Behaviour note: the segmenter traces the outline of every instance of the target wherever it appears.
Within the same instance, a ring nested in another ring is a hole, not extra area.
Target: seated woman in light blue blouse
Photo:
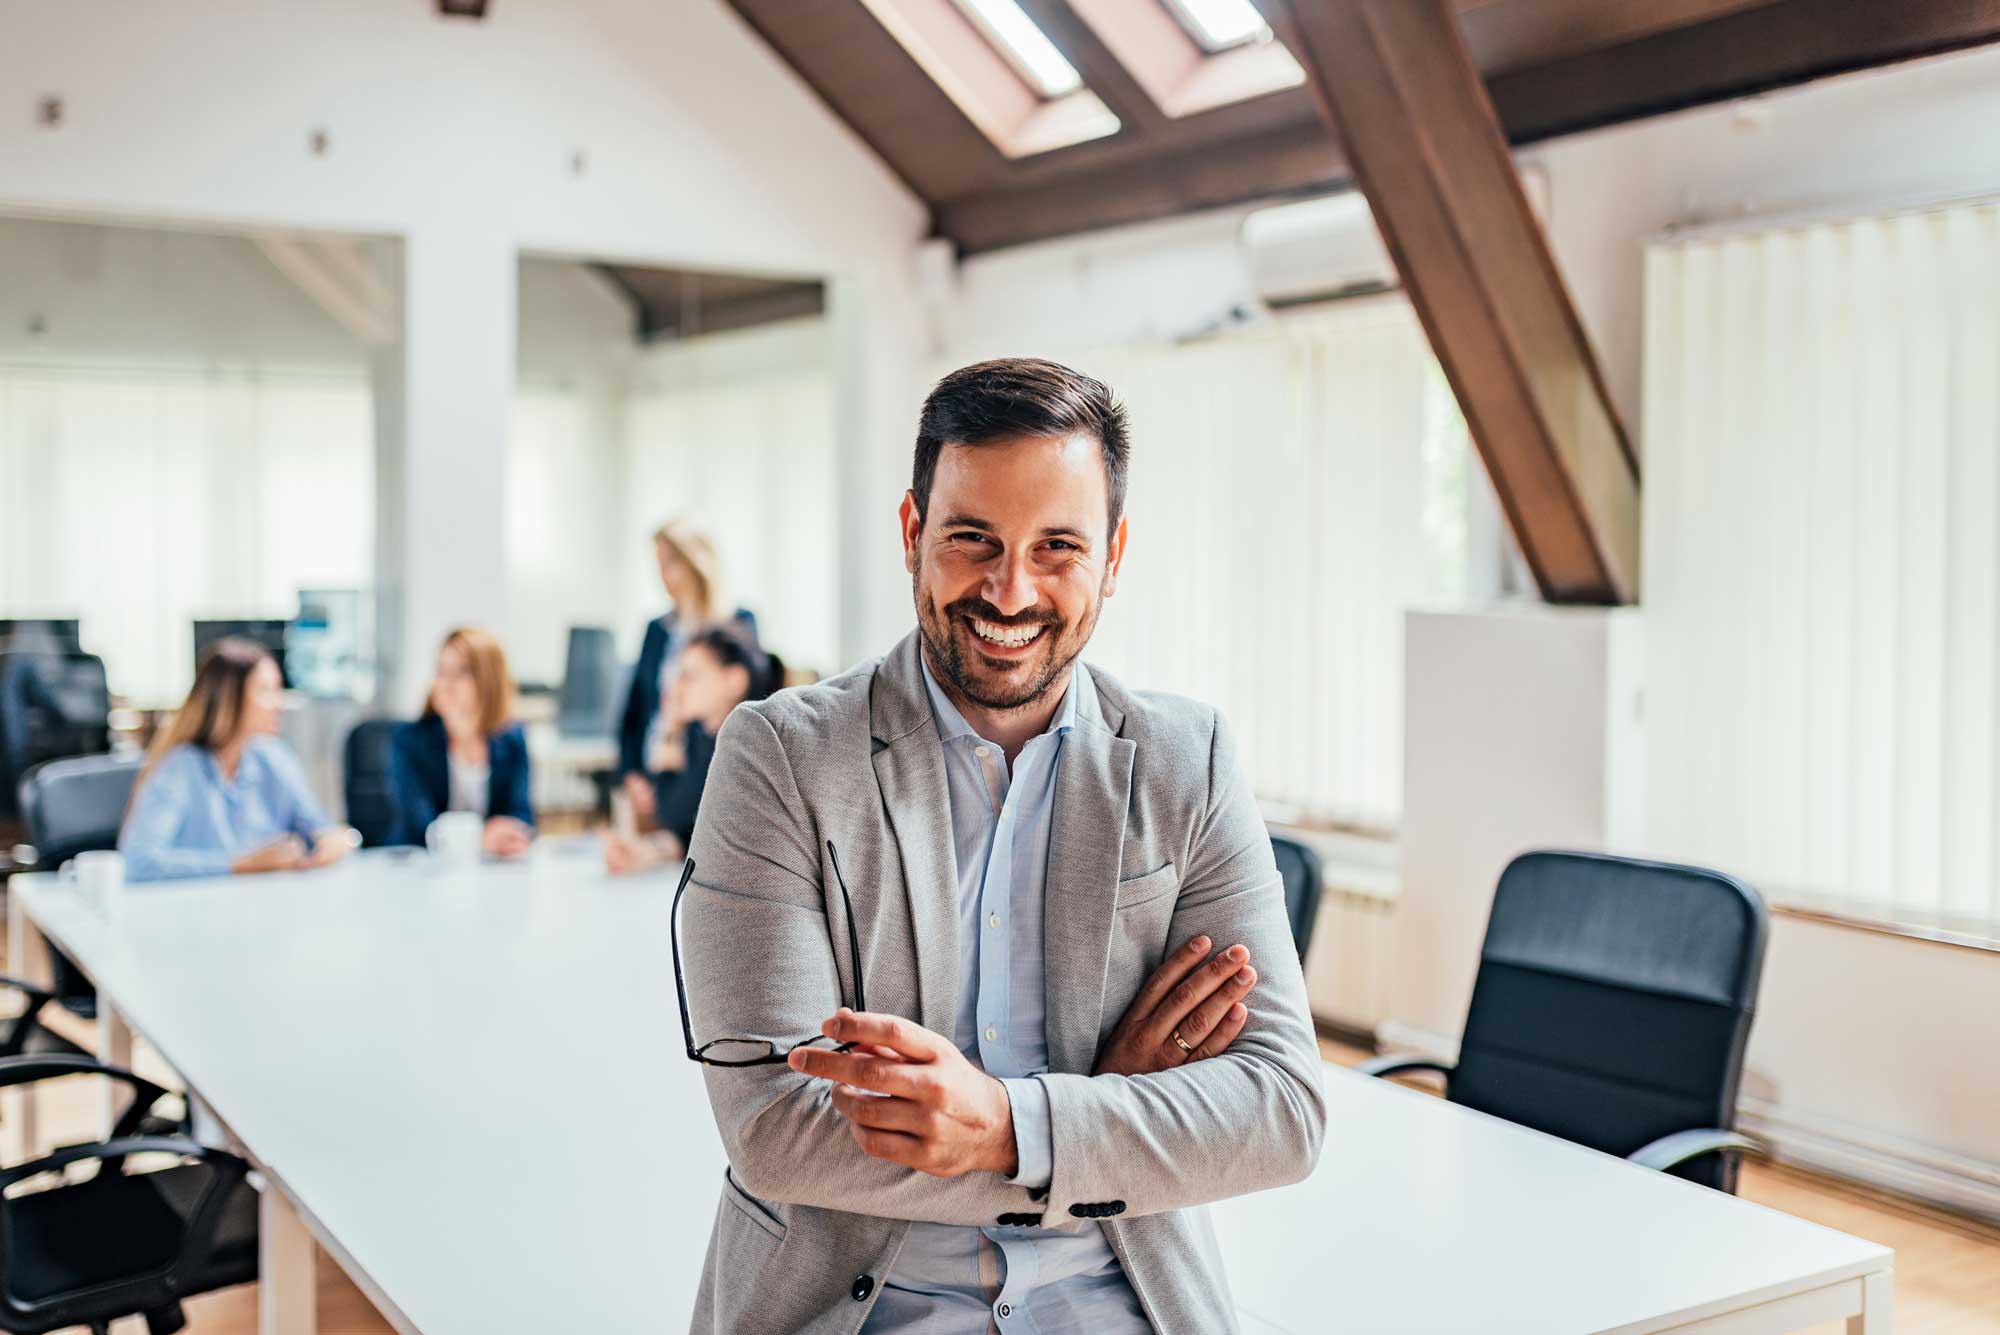
[[[353,832],[330,821],[309,788],[296,758],[277,736],[282,705],[282,678],[276,663],[259,644],[242,639],[222,639],[205,653],[186,701],[154,743],[117,841],[132,882],[304,868],[334,863],[354,846]]]

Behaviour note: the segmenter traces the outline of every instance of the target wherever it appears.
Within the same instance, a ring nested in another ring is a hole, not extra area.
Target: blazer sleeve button
[[[873,1291],[874,1283],[872,1277],[866,1274],[862,1274],[853,1281],[850,1291],[852,1299],[858,1302],[866,1301]]]

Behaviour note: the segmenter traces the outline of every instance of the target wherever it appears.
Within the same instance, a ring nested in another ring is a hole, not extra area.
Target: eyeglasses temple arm
[[[844,880],[833,843],[830,839],[826,842],[829,858],[842,893],[855,983],[855,1011],[867,1011],[863,980],[862,963],[854,912],[850,894]]]
[[[694,874],[695,865],[691,859],[687,859],[670,908],[670,939],[672,960],[687,1055],[692,1059],[700,1060],[693,1037],[689,1004],[684,979],[678,942],[677,922],[681,900]]]

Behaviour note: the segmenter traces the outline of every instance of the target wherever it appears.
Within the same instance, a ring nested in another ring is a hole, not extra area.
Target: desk
[[[127,1022],[152,1041],[267,1174],[263,1329],[273,1335],[310,1332],[312,1243],[325,1246],[400,1330],[435,1335],[679,1330],[696,1291],[724,1162],[696,1067],[682,1059],[666,934],[672,875],[617,881],[601,874],[593,840],[546,840],[528,863],[446,871],[421,858],[366,852],[331,870],[130,888],[110,917],[50,876],[15,877],[9,925],[27,955],[44,932],[97,981],[113,1051]],[[1327,1154],[1306,1183],[1217,1206],[1218,1227],[1247,1331],[1547,1335],[1782,1332],[1844,1316],[1853,1335],[1887,1335],[1891,1254],[1887,1250],[1389,1085],[1330,1067]]]

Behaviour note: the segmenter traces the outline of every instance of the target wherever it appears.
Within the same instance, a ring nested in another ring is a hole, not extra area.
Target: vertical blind
[[[1744,875],[1772,897],[1904,920],[1974,926],[1990,936],[2000,921],[2000,711],[2000,206],[1985,203],[1654,246],[1647,256],[1645,566],[1649,840],[1662,855],[1712,863]]]
[[[1088,654],[1131,686],[1178,691],[1221,707],[1239,738],[1246,771],[1274,815],[1387,833],[1401,818],[1403,617],[1410,606],[1455,595],[1463,588],[1467,446],[1464,429],[1406,300],[1389,296],[1288,315],[1260,329],[1192,342],[1132,345],[1079,356],[1076,365],[1104,380],[1131,411],[1133,448],[1128,499],[1131,535],[1123,574]]]
[[[373,422],[371,389],[363,374],[0,365],[0,495],[9,498],[0,527],[0,604],[10,616],[83,616],[83,647],[104,657],[112,689],[146,705],[178,703],[192,677],[192,618],[292,617],[299,587],[368,588],[372,577]]]

